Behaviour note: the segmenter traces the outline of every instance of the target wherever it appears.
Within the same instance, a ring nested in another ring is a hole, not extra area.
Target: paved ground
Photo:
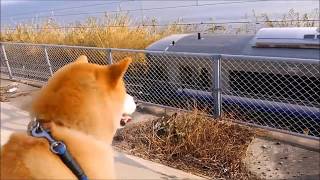
[[[262,178],[271,179],[279,179],[302,180],[320,180],[320,152],[311,151],[295,146],[290,145],[283,142],[271,141],[267,139],[259,138],[255,138],[248,148],[247,152],[246,163],[249,169],[253,172],[258,175]]]
[[[271,179],[287,179],[294,180],[303,179],[320,180],[320,175],[319,171],[320,167],[320,155],[319,150],[312,151],[284,142],[280,142],[273,140],[262,138],[256,138],[250,145],[247,152],[246,164],[250,170],[262,178]],[[118,177],[122,179],[191,179],[200,178],[178,170],[132,156],[120,153],[116,153],[115,158]],[[24,131],[29,118],[27,113],[20,109],[28,110],[33,95],[37,92],[37,88],[18,83],[18,93],[25,92],[27,93],[14,98],[10,98],[10,102],[5,103],[1,103],[1,145],[5,140],[12,131]],[[162,109],[152,109],[153,113],[148,112],[151,108],[146,108],[134,114],[134,120],[137,122],[156,118],[155,114],[160,115],[164,113]],[[2,87],[13,83],[10,81],[1,80],[1,85]],[[281,134],[277,136],[283,136],[282,139],[289,139],[289,136],[281,135]],[[297,141],[299,140],[295,137],[290,137]],[[319,147],[319,142],[314,145]]]

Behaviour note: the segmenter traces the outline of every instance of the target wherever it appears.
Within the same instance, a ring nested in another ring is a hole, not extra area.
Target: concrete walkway
[[[117,177],[120,179],[202,179],[202,178],[185,172],[156,163],[132,156],[124,154],[119,152],[115,152],[115,164]],[[1,145],[3,145],[8,139],[11,133],[15,131],[25,131],[28,123],[30,119],[29,118],[28,113],[14,106],[9,103],[5,103],[1,102]]]

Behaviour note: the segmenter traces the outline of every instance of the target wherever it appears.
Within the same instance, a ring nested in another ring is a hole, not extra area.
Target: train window
[[[158,64],[160,65],[157,65],[151,68],[153,70],[149,71],[149,77],[154,80],[161,80],[159,81],[167,80],[168,78],[167,74],[167,70],[165,66],[162,64]]]
[[[188,66],[180,66],[179,69],[179,80],[181,85],[185,87],[183,88],[192,88],[193,84],[193,76],[194,72],[193,68],[192,68]]]
[[[311,34],[306,34],[308,35],[304,35],[304,39],[314,39],[315,37],[315,35]]]
[[[208,72],[207,68],[201,68],[201,70],[200,70],[197,82],[198,84],[198,88],[202,90],[210,90],[211,84],[212,86],[212,82],[211,80],[209,70]]]

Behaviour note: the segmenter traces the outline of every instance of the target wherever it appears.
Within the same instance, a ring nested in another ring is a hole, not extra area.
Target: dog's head
[[[38,95],[33,102],[31,111],[32,115],[44,122],[53,122],[58,125],[78,130],[94,136],[101,139],[111,142],[113,136],[121,121],[123,121],[122,114],[128,115],[135,111],[135,104],[132,97],[126,93],[123,77],[128,67],[131,62],[131,58],[126,58],[115,64],[105,66],[88,63],[87,56],[80,56],[76,61],[65,66],[57,71],[48,82],[40,91]]]

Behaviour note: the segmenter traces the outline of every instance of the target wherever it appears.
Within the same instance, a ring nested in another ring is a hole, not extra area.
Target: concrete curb
[[[171,115],[180,110],[168,109],[161,107],[159,107],[155,105],[147,105],[142,103],[138,103],[137,107],[137,111],[141,112],[142,113],[148,113],[153,115],[156,116],[160,117],[168,115],[170,116]]]
[[[1,77],[0,82],[1,80],[5,80],[9,81],[16,82],[28,85],[34,87],[40,88],[46,83],[42,82],[37,82],[26,80],[20,80],[16,79],[4,78],[2,74]]]
[[[311,151],[320,152],[320,142],[319,140],[311,139],[306,138],[292,135],[285,133],[284,133],[273,131],[263,130],[266,131],[266,135],[261,136],[261,138],[264,138],[273,140],[277,140],[288,144],[306,149]]]

